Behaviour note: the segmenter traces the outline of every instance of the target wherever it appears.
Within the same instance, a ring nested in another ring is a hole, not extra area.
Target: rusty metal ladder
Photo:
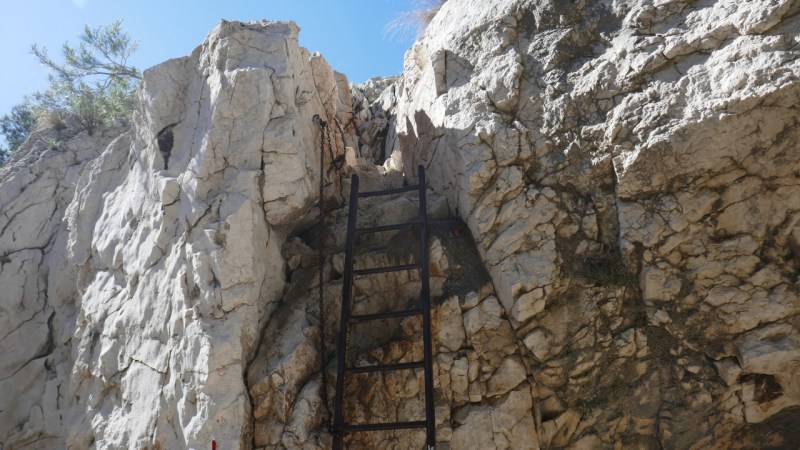
[[[342,450],[344,437],[347,433],[426,428],[426,450],[435,450],[435,418],[434,414],[431,319],[427,234],[428,226],[424,167],[420,165],[418,169],[418,185],[380,191],[358,192],[359,180],[357,175],[352,175],[346,243],[340,329],[338,341],[337,372],[332,429],[334,450]],[[344,377],[349,374],[421,369],[424,369],[425,397],[425,420],[397,422],[357,424],[345,422],[343,411]],[[423,360],[403,363],[350,367],[346,367],[349,350],[349,336],[351,324],[376,320],[415,316],[420,314],[423,319],[423,339],[424,355]],[[421,291],[420,295],[421,307],[400,311],[393,311],[370,314],[354,315],[350,313],[353,277],[406,270],[420,270]],[[419,228],[419,253],[414,263],[383,267],[354,270],[354,243],[355,235],[405,229],[415,226]],[[409,222],[365,228],[356,228],[359,198],[389,195],[419,190],[419,219]]]

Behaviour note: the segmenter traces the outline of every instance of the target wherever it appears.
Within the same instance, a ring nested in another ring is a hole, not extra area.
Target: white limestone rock
[[[733,358],[726,358],[719,361],[715,361],[715,365],[719,375],[725,383],[725,384],[729,386],[733,385],[737,382],[742,371],[741,368]]]
[[[17,406],[1,409],[16,416],[0,420],[1,441],[22,443],[33,437],[70,447],[203,448],[215,439],[224,448],[250,448],[253,430],[251,401],[243,374],[254,355],[262,327],[284,290],[283,261],[280,251],[285,236],[317,200],[318,134],[312,115],[329,119],[343,108],[336,89],[328,89],[342,82],[320,56],[313,56],[297,45],[298,27],[292,23],[222,21],[190,56],[169,61],[145,71],[139,91],[133,131],[115,141],[81,173],[82,166],[107,146],[108,133],[89,138],[79,136],[63,143],[63,149],[39,151],[41,163],[3,170],[3,213],[19,208],[19,214],[6,214],[1,244],[4,262],[0,280],[26,265],[27,277],[7,280],[18,292],[2,299],[3,321],[26,311],[34,328],[13,326],[17,333],[4,340],[16,349],[28,348],[34,362],[15,368],[11,359],[1,371],[23,375],[33,385],[14,396],[6,386],[1,397]],[[27,172],[25,194],[18,187]],[[39,343],[22,347],[20,339]],[[42,365],[47,357],[55,363]]]
[[[406,55],[403,75],[394,83],[394,119],[387,143],[391,166],[413,179],[412,167],[425,161],[434,188],[447,196],[450,212],[468,223],[505,313],[535,362],[545,364],[533,378],[571,403],[613,386],[628,386],[617,365],[644,378],[661,370],[631,359],[689,349],[715,361],[738,358],[743,372],[774,376],[781,394],[757,421],[764,421],[799,400],[793,375],[800,369],[793,355],[794,335],[785,333],[766,343],[756,338],[774,325],[798,327],[797,257],[800,186],[796,150],[800,81],[796,42],[800,29],[797,2],[674,1],[576,2],[509,0],[451,0],[444,3],[424,33]],[[592,407],[598,447],[641,441],[665,447],[703,446],[704,440],[727,432],[756,433],[743,425],[744,415],[720,418],[705,428],[693,426],[708,416],[693,407],[660,407],[672,420],[659,423],[659,432],[614,425],[609,412],[621,410],[613,399],[633,395],[628,387]],[[734,377],[726,368],[724,380],[699,362],[686,360],[693,381],[662,380],[661,390],[683,394],[705,387],[710,404],[723,403]],[[467,337],[480,355],[483,341],[474,339],[481,305],[464,314]],[[590,442],[578,432],[557,440],[559,446]],[[642,349],[630,339],[632,327],[643,330]],[[554,445],[555,428],[542,440]],[[687,370],[676,365],[675,372],[683,378]],[[757,408],[757,394],[748,407]],[[659,415],[651,409],[647,421]]]
[[[538,437],[534,430],[533,419],[531,415],[532,402],[529,389],[525,387],[510,392],[495,405],[468,406],[459,411],[456,415],[457,428],[454,429],[451,441],[451,448],[481,448],[504,449],[539,449]]]
[[[738,358],[743,373],[773,374],[788,373],[800,362],[800,336],[795,328],[787,324],[774,324],[763,328],[747,333],[737,340]]]
[[[397,81],[398,77],[396,76],[381,76],[371,78],[360,84],[356,85],[357,89],[362,92],[370,104],[374,103],[382,93]]]
[[[471,295],[449,294],[434,312],[437,435],[444,448],[617,448],[733,447],[728,435],[751,447],[771,424],[791,420],[800,398],[797,387],[800,223],[798,131],[800,5],[789,1],[618,1],[448,0],[406,56],[404,74],[378,96],[370,109],[353,109],[378,93],[352,92],[344,76],[298,46],[296,25],[222,22],[191,56],[169,61],[146,72],[133,131],[122,135],[63,137],[64,153],[42,142],[0,172],[0,296],[1,350],[0,440],[12,447],[203,448],[213,439],[226,448],[329,448],[321,386],[331,395],[337,300],[316,307],[316,259],[304,242],[284,243],[291,232],[308,228],[315,216],[319,140],[312,116],[347,127],[344,144],[335,142],[335,159],[351,147],[346,170],[362,176],[362,188],[396,187],[413,180],[418,163],[427,165],[432,216],[457,216],[467,224],[495,288]],[[419,419],[424,390],[420,374],[394,373],[353,378],[347,386],[358,394],[347,405],[347,416],[366,422]],[[412,317],[392,326],[374,326],[353,337],[351,355],[359,363],[410,362],[422,357],[420,320]],[[357,281],[354,312],[405,307],[420,283],[412,274]],[[345,213],[331,210],[330,253],[322,266],[325,298],[338,298]],[[413,198],[393,198],[384,203],[365,203],[365,225],[408,220],[415,214]],[[434,293],[443,294],[451,270],[465,262],[451,258],[444,238],[433,249]],[[347,437],[354,448],[423,446],[418,432],[400,432],[390,437]],[[329,172],[325,207],[340,207],[349,187]],[[387,264],[391,257],[373,252],[359,255],[359,264]],[[778,427],[766,430],[778,440],[794,439]]]
[[[468,341],[482,359],[486,360],[491,367],[497,367],[505,359],[505,355],[514,354],[516,345],[512,329],[508,321],[503,318],[503,310],[496,297],[490,296],[482,301],[479,305],[469,310],[463,314],[464,327]]]
[[[71,364],[69,350],[64,345],[71,337],[74,330],[75,300],[75,271],[66,258],[65,247],[69,231],[62,219],[75,190],[80,173],[105,146],[126,130],[116,128],[98,131],[91,136],[84,132],[45,130],[35,132],[0,171],[0,285],[0,354],[4,355],[0,368],[0,442],[20,446],[29,445],[56,448],[66,445],[61,406],[65,400],[59,390],[67,376]],[[119,140],[127,142],[125,134]]]
[[[434,310],[433,322],[437,324],[437,328],[432,330],[434,345],[441,351],[446,351],[455,352],[465,346],[465,341],[466,337],[463,322],[461,318],[461,310],[459,304],[458,296],[452,296]]]
[[[526,370],[523,364],[515,357],[509,357],[502,362],[495,373],[492,375],[487,384],[487,396],[491,397],[499,395],[503,395],[515,388],[526,379]]]

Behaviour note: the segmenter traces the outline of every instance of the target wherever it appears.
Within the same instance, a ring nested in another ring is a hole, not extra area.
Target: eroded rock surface
[[[46,150],[35,162],[3,172],[2,261],[3,354],[14,356],[3,360],[0,438],[5,448],[210,448],[212,440],[223,448],[252,448],[252,411],[244,373],[255,355],[262,329],[284,291],[284,265],[280,248],[289,232],[313,212],[319,179],[319,133],[313,115],[329,121],[351,101],[346,87],[340,98],[340,79],[320,55],[311,55],[297,44],[298,27],[292,23],[243,23],[222,21],[189,57],[174,59],[146,71],[139,90],[133,130],[111,142],[104,136],[71,138],[58,149]]]
[[[75,288],[66,252],[69,230],[61,220],[72,198],[82,170],[114,139],[125,142],[128,138],[123,129],[109,129],[93,134],[48,130],[35,132],[0,172],[0,270],[0,424],[0,446],[11,448],[57,448],[64,445],[63,434],[59,407],[64,398],[60,391],[64,379],[59,379],[57,363],[65,360],[63,342],[69,340],[74,330]]]
[[[437,448],[795,448],[798,444],[800,349],[800,163],[797,146],[800,4],[791,1],[675,0],[666,1],[448,0],[406,57],[403,76],[354,88],[321,57],[299,48],[295,24],[222,22],[192,54],[146,70],[133,128],[91,135],[38,135],[0,175],[0,353],[0,441],[4,448],[208,448],[213,439],[223,448],[329,448],[327,424],[335,379],[335,361],[349,174],[359,173],[363,190],[397,187],[412,179],[417,163],[428,166],[430,216],[460,218],[466,224],[435,230],[431,247]],[[424,396],[422,371],[356,375],[347,382],[346,416],[357,423],[421,419]],[[420,320],[411,317],[363,327],[352,334],[352,364],[408,362],[422,357]],[[355,284],[353,311],[367,313],[413,305],[420,281],[412,272],[361,279]],[[363,240],[357,263],[372,267],[410,258],[412,237],[401,232]],[[411,195],[363,202],[361,227],[404,221],[416,216],[416,199]],[[422,448],[424,433],[409,431],[349,435],[348,448]],[[315,115],[328,123],[340,171],[319,168],[320,130]],[[326,187],[324,232],[314,225],[320,175]],[[318,306],[318,249],[323,241],[322,306]]]
[[[751,440],[757,423],[792,412],[798,404],[798,312],[800,308],[797,243],[800,193],[797,135],[800,62],[797,46],[800,27],[798,2],[670,1],[561,2],[449,0],[432,21],[426,33],[407,54],[403,76],[393,85],[396,98],[391,164],[410,176],[418,163],[427,164],[433,189],[446,195],[452,211],[468,223],[495,285],[497,296],[530,363],[538,441],[543,446],[671,448],[730,446],[739,438]],[[798,436],[777,431],[769,445],[796,445]],[[570,428],[567,434],[553,432],[559,424]]]

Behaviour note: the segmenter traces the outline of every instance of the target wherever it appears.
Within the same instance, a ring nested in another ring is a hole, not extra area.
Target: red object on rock
[[[212,440],[211,446],[212,450],[217,450],[217,445],[216,440]]]

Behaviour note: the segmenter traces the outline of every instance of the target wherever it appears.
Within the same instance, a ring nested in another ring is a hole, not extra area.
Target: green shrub
[[[136,82],[141,79],[141,73],[127,62],[139,44],[121,29],[121,20],[110,25],[93,28],[85,26],[77,48],[65,42],[61,50],[62,62],[58,62],[49,56],[46,48],[32,45],[32,53],[51,71],[48,90],[31,94],[22,104],[14,106],[11,112],[0,118],[0,132],[8,146],[0,148],[0,166],[4,163],[10,154],[16,151],[38,125],[60,128],[70,126],[80,131],[86,130],[90,135],[100,126],[116,121],[129,122],[133,110]]]
[[[49,77],[50,85],[46,92],[33,94],[34,101],[44,113],[57,115],[66,123],[91,133],[99,126],[118,120],[129,121],[133,108],[136,81],[142,78],[137,68],[128,65],[127,61],[136,49],[139,44],[121,29],[121,20],[110,25],[93,28],[85,26],[77,48],[65,43],[61,51],[64,62],[60,63],[49,57],[47,49],[32,45],[32,53],[53,72]]]
[[[37,121],[37,114],[35,109],[31,102],[27,100],[21,104],[13,106],[11,112],[0,117],[0,132],[6,141],[7,147],[0,146],[0,166],[4,163],[8,156],[19,148],[26,139],[35,126]]]

